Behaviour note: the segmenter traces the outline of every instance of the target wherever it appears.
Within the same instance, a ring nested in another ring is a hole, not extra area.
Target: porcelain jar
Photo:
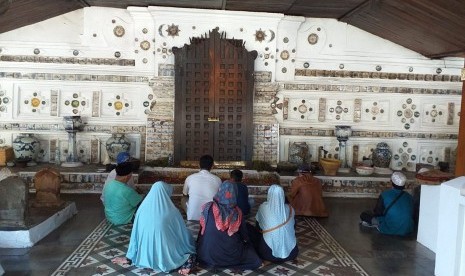
[[[384,168],[389,168],[390,166],[392,154],[388,144],[384,142],[380,142],[382,143],[378,143],[376,148],[373,152],[372,158],[373,160],[373,164],[375,167]]]
[[[116,163],[116,158],[119,153],[124,151],[129,153],[131,144],[129,140],[126,138],[124,134],[114,133],[106,142],[106,149],[112,163]]]
[[[33,134],[19,134],[13,141],[13,147],[15,158],[20,161],[32,161],[36,159],[38,154],[40,150],[40,144],[38,139],[33,136]]]

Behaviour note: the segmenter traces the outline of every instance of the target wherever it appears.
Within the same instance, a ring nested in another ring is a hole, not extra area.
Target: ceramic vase
[[[33,162],[35,161],[40,150],[40,144],[37,138],[34,137],[33,134],[20,134],[14,139],[13,143],[13,147],[15,158],[19,161],[27,162],[31,161]]]
[[[392,153],[387,143],[383,142],[379,143],[378,143],[376,148],[373,152],[373,156],[372,157],[373,161],[373,165],[376,167],[383,168],[389,168],[390,166],[391,161]]]
[[[116,159],[117,155],[121,152],[129,152],[131,143],[130,142],[125,136],[124,134],[120,134],[116,133],[117,134],[112,134],[112,135],[106,142],[106,149],[112,163],[116,163]]]
[[[306,142],[292,142],[294,143],[290,143],[288,152],[289,152],[288,160],[290,163],[297,164],[305,164],[309,163],[311,158],[310,156],[310,152],[309,147]]]

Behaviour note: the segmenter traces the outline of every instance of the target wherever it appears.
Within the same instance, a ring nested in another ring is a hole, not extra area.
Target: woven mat
[[[296,234],[298,239],[299,255],[296,260],[279,264],[270,264],[253,271],[233,270],[229,269],[221,270],[208,270],[198,267],[189,275],[318,275],[333,276],[368,275],[363,269],[314,218],[296,217]],[[113,226],[104,219],[96,228],[68,258],[62,263],[52,275],[179,275],[175,270],[169,274],[149,269],[140,268],[130,265],[118,265],[111,262],[113,258],[125,255],[128,247],[132,225]],[[196,239],[199,228],[198,222],[187,221],[186,224]],[[248,221],[253,222],[253,218]]]

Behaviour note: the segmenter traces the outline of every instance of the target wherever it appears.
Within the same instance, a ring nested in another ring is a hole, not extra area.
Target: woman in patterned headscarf
[[[255,233],[252,239],[259,255],[262,259],[273,262],[282,262],[295,259],[298,254],[298,248],[294,228],[295,222],[294,217],[295,213],[291,206],[285,203],[285,196],[282,187],[278,185],[271,185],[268,191],[267,201],[261,204],[256,215],[257,224],[255,230],[250,232]]]
[[[207,203],[203,206],[200,221],[201,230],[198,237],[197,248],[197,257],[200,265],[210,268],[230,268],[246,270],[252,270],[260,267],[261,261],[254,250],[252,246],[249,245],[249,241],[246,224],[243,220],[242,213],[236,202],[236,186],[229,182],[223,182],[220,187],[212,202]]]

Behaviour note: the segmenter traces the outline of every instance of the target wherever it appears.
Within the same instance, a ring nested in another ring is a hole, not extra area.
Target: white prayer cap
[[[394,184],[401,187],[405,186],[406,180],[407,180],[405,175],[403,173],[399,172],[394,172],[391,177],[391,180],[393,183]]]

